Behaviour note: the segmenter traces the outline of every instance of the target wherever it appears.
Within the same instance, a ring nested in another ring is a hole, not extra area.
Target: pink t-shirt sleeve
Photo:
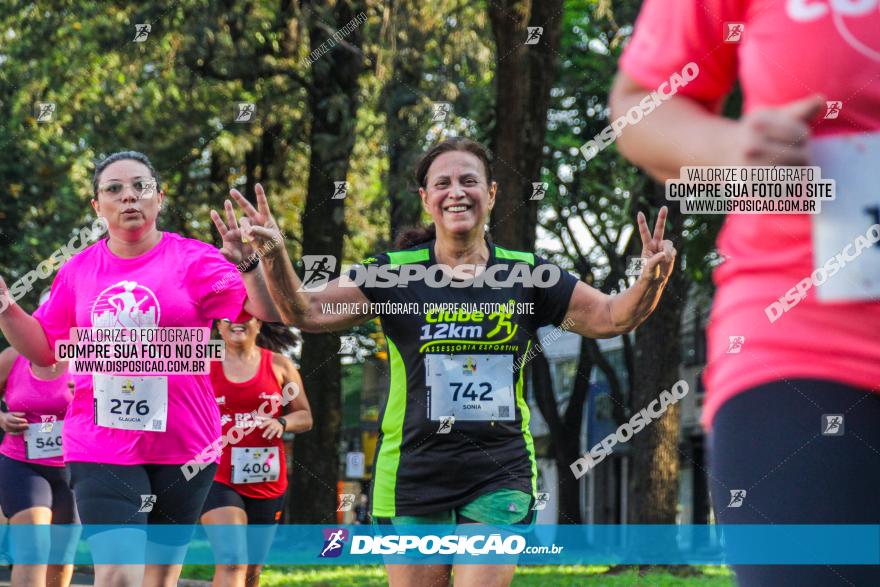
[[[198,304],[199,312],[204,318],[213,320],[226,318],[232,320],[238,316],[243,308],[247,295],[241,276],[236,267],[228,261],[214,248],[210,247],[200,252],[200,258],[191,266],[189,283],[194,297]]]
[[[70,329],[76,326],[75,319],[75,297],[67,279],[67,271],[62,267],[53,282],[49,299],[34,312],[33,316],[41,325],[47,337],[49,344],[54,350],[56,340],[68,340],[70,336]]]
[[[647,89],[655,89],[674,73],[680,73],[687,63],[695,62],[700,69],[697,77],[677,90],[679,94],[693,99],[710,108],[729,92],[737,76],[736,43],[725,42],[726,22],[744,22],[744,0],[645,0],[635,26],[634,34],[619,63],[621,70]]]

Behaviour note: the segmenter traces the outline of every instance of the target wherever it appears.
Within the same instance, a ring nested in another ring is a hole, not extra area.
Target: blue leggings
[[[880,396],[867,390],[828,381],[800,379],[774,382],[751,389],[734,397],[722,405],[715,418],[710,436],[710,468],[709,481],[716,515],[720,524],[880,524]],[[746,587],[794,585],[808,587],[880,585],[880,566],[854,565],[767,565],[759,566],[742,565],[734,567],[740,585]],[[747,491],[739,507],[730,507],[732,489]],[[843,415],[842,420],[833,420],[831,415]]]

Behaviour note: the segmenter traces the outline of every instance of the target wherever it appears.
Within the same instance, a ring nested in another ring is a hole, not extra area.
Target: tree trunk
[[[417,92],[422,80],[424,36],[417,22],[414,27],[410,22],[410,12],[416,11],[412,0],[392,1],[392,20],[394,47],[390,78],[383,89],[383,108],[385,112],[388,141],[388,191],[390,203],[390,239],[393,243],[403,229],[419,224],[421,213],[421,204],[418,195],[412,192],[414,182],[410,175],[415,159],[421,149],[421,143],[427,126],[424,122],[429,113],[424,111],[417,116],[413,109],[421,99]]]
[[[356,48],[362,45],[363,28],[358,26],[328,53],[318,58],[311,66],[312,81],[310,95],[311,128],[309,133],[310,153],[310,169],[305,209],[302,217],[303,235],[303,255],[317,254],[332,255],[337,259],[336,275],[341,263],[345,230],[344,199],[333,200],[334,181],[345,181],[354,144],[360,73],[363,66],[362,56]],[[297,438],[295,443],[290,508],[291,523],[334,524],[337,505],[337,481],[339,477],[339,448],[341,420],[341,376],[338,356],[339,336],[333,333],[303,334],[302,377],[315,418],[313,430]],[[362,0],[337,1],[330,8],[319,2],[305,2],[311,48],[317,48],[366,7]]]
[[[550,449],[556,464],[558,475],[558,523],[581,524],[578,483],[570,473],[569,464],[578,458],[578,440],[573,443],[565,441],[565,424],[558,411],[550,373],[550,365],[543,353],[539,351],[531,361],[532,388],[535,394],[535,401],[550,430]],[[579,431],[571,435],[575,439],[579,438]],[[547,487],[541,489],[553,491]]]
[[[532,183],[541,181],[541,166],[551,88],[555,78],[557,67],[556,59],[560,44],[563,7],[563,0],[503,0],[489,3],[489,14],[496,45],[496,118],[491,141],[499,190],[492,216],[492,232],[499,245],[529,251],[534,247],[538,202],[530,199],[533,188]],[[544,27],[538,43],[526,45],[527,26]]]
[[[675,524],[678,494],[679,454],[678,450],[680,409],[677,404],[670,407],[663,416],[632,438],[632,473],[630,522],[638,524]],[[676,257],[674,270],[655,312],[636,330],[634,383],[632,387],[632,409],[640,410],[679,380],[680,350],[679,346],[681,317],[687,294],[687,284],[680,266],[681,252]],[[677,206],[670,206],[665,238],[672,241],[677,250],[682,250],[682,217]],[[654,209],[658,209],[663,197],[663,187],[655,184]]]

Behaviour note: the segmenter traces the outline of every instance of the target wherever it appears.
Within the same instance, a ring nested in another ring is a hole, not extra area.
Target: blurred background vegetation
[[[490,225],[495,241],[508,248],[539,251],[606,293],[626,287],[626,258],[641,252],[631,230],[638,209],[655,216],[663,196],[641,171],[623,160],[613,145],[587,163],[577,149],[609,122],[607,100],[611,81],[639,8],[640,0],[384,0],[199,0],[126,3],[83,0],[5,1],[0,8],[0,253],[0,273],[11,285],[94,218],[89,204],[93,161],[116,150],[135,149],[152,157],[168,197],[160,228],[217,243],[208,210],[220,207],[232,186],[252,197],[255,182],[265,185],[292,259],[308,254],[333,254],[344,264],[388,248],[399,230],[424,220],[410,175],[415,158],[432,142],[447,135],[464,135],[485,142],[495,154],[500,198]],[[532,391],[551,432],[548,452],[559,464],[560,522],[581,522],[578,488],[567,467],[583,450],[580,433],[591,370],[602,369],[611,385],[618,422],[678,380],[680,317],[689,297],[707,295],[719,217],[683,217],[671,209],[667,234],[678,247],[680,266],[658,311],[633,337],[624,337],[627,378],[617,378],[595,341],[583,340],[574,383],[561,403],[542,356],[532,362]],[[296,471],[293,478],[290,521],[320,523],[335,511],[340,456],[327,448],[340,445],[342,374],[339,334],[306,334],[298,357],[315,416],[315,430],[296,441]],[[652,470],[651,476],[633,478],[630,522],[675,522],[678,416],[674,409],[648,433],[634,438],[635,470]],[[313,61],[308,56],[360,13],[367,20]],[[374,323],[356,331],[361,347],[381,353],[381,339]],[[235,122],[236,103],[255,103],[257,115],[248,123]],[[51,122],[36,121],[35,103],[52,102],[57,106]],[[530,200],[533,181],[549,184],[544,200]],[[350,183],[346,199],[331,200],[336,180]],[[434,120],[435,102],[452,104],[446,119]],[[20,303],[30,310],[47,279]],[[134,42],[137,24],[151,25],[144,42]],[[530,26],[542,29],[537,43],[526,44]]]

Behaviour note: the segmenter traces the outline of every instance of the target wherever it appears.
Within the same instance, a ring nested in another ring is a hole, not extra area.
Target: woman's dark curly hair
[[[256,343],[259,346],[278,353],[283,353],[293,348],[299,341],[299,337],[288,327],[279,323],[263,322],[257,336]]]

